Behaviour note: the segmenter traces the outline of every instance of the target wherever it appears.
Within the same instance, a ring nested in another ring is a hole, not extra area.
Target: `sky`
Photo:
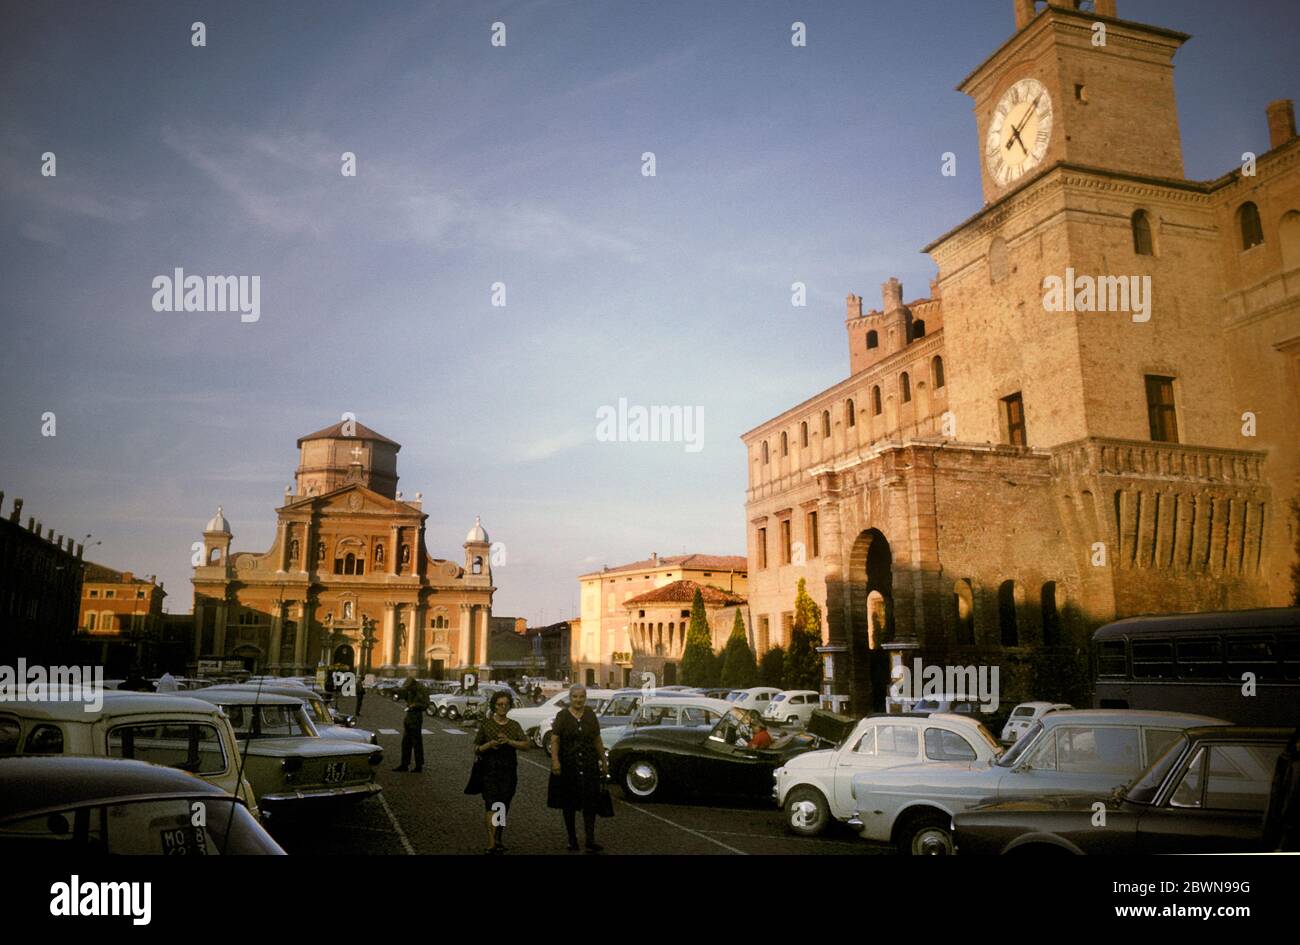
[[[495,569],[494,613],[547,623],[577,615],[579,574],[660,554],[745,554],[746,458],[740,434],[847,376],[844,297],[853,291],[878,308],[881,282],[900,277],[908,300],[925,296],[936,269],[919,248],[980,209],[978,146],[970,101],[953,87],[1014,32],[1013,0],[750,0],[746,2],[185,2],[79,4],[54,1],[4,4],[0,24],[0,489],[58,534],[91,537],[88,559],[165,581],[171,613],[191,611],[190,548],[219,504],[232,524],[235,551],[266,551],[297,462],[296,438],[339,421],[345,412],[399,443],[399,489],[423,492],[428,553],[458,561],[476,514],[506,557]],[[1194,34],[1174,60],[1186,176],[1213,179],[1267,146],[1266,103],[1300,96],[1300,3],[1208,0],[1119,0],[1120,16]],[[189,274],[259,276],[261,313],[154,311],[152,280],[180,268]],[[632,406],[680,405],[703,418],[699,450],[680,442],[607,442],[597,438],[597,412],[624,399]],[[941,154],[957,155],[957,175],[941,176]],[[791,305],[791,283],[806,284],[807,305]],[[793,22],[806,24],[807,46],[791,45]],[[205,23],[206,47],[192,46],[193,22]],[[341,174],[343,152],[356,154],[356,176]],[[55,153],[57,176],[41,175],[44,153]],[[505,23],[505,46],[492,46],[492,23]],[[493,305],[493,284],[505,284],[505,306]]]

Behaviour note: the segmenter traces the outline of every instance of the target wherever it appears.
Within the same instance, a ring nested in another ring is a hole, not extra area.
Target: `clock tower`
[[[979,133],[984,202],[990,203],[1059,161],[1099,169],[1183,179],[1183,168],[1173,82],[1173,56],[1189,35],[1180,32],[1118,19],[1115,0],[1049,0],[1015,0],[1017,32],[957,86],[973,99]]]

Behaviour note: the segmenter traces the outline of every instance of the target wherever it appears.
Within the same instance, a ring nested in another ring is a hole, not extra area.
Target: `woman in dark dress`
[[[586,851],[595,853],[603,849],[595,840],[595,824],[607,769],[607,765],[598,718],[588,705],[586,687],[576,684],[570,687],[569,705],[558,713],[552,729],[551,752],[552,787],[547,805],[562,810],[568,837],[568,850],[579,850],[576,829],[576,811],[581,810],[583,815]]]
[[[482,786],[488,842],[487,853],[501,853],[505,851],[502,840],[507,813],[517,787],[517,750],[526,750],[531,745],[518,722],[507,717],[512,701],[508,693],[501,691],[492,696],[490,713],[480,721],[474,744],[474,750],[481,768]]]

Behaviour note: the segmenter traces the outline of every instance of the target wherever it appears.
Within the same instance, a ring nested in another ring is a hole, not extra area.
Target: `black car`
[[[254,818],[243,802],[208,782],[179,770],[139,761],[68,756],[6,758],[0,762],[0,858],[17,863],[22,855],[49,854],[78,857],[88,854],[202,855],[209,854],[285,854],[283,850]]]
[[[1255,852],[1276,845],[1265,838],[1265,814],[1275,821],[1285,800],[1275,788],[1275,781],[1294,795],[1294,779],[1280,776],[1293,729],[1209,725],[1186,730],[1162,757],[1107,801],[1076,795],[1001,801],[958,813],[953,820],[958,854],[1049,853],[1098,854],[1223,853]],[[1292,796],[1288,809],[1295,818],[1295,800]]]
[[[647,727],[633,731],[620,739],[609,753],[610,778],[621,786],[628,800],[647,801],[669,794],[693,796],[725,796],[771,798],[775,769],[795,755],[817,748],[821,741],[815,735],[804,733],[779,736],[765,749],[748,747],[760,715],[750,710],[733,708],[709,731],[683,727]]]

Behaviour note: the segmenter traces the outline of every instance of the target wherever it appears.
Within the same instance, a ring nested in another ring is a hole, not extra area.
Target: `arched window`
[[[349,552],[344,556],[344,566],[343,573],[346,575],[354,575],[356,572],[356,557],[353,553]]]
[[[957,643],[963,645],[975,645],[974,599],[972,587],[969,579],[960,579],[955,583],[953,600],[955,611]]]
[[[866,345],[867,349],[876,349],[879,345],[879,339],[877,331],[873,330],[867,331],[866,340]]]
[[[1008,580],[1001,584],[998,591],[998,608],[1001,643],[1006,647],[1019,646],[1018,633],[1015,582]]]
[[[801,422],[800,431],[800,442],[801,448],[807,448],[809,445],[808,423],[806,421]]]
[[[781,454],[783,457],[788,456],[788,434],[784,430],[781,434]]]
[[[882,412],[882,399],[880,387],[877,385],[872,387],[872,406],[873,416],[879,416]]]
[[[765,465],[769,464],[770,457],[769,456],[769,448],[768,443],[764,441],[761,448],[762,458],[762,463]]]
[[[1258,208],[1253,202],[1246,202],[1238,209],[1238,217],[1243,251],[1264,243],[1264,238]]]
[[[822,412],[822,435],[828,438],[831,434],[831,419],[829,409]]]
[[[856,425],[855,408],[854,401],[850,398],[846,403],[846,425],[852,427]]]
[[[1153,248],[1152,234],[1149,216],[1144,210],[1139,209],[1132,214],[1131,221],[1134,250],[1137,255],[1154,255]]]
[[[903,372],[900,377],[900,391],[901,401],[906,403],[911,401],[911,387],[909,373]]]
[[[943,362],[941,357],[936,355],[932,359],[932,385],[935,389],[945,387],[945,379]]]
[[[96,630],[97,617],[98,615],[94,612],[90,612],[87,616],[86,630]]]
[[[912,339],[917,340],[922,338],[925,336],[926,328],[924,320],[918,320],[913,320],[912,327]]]
[[[474,556],[472,563],[472,573],[476,575],[483,573],[483,560],[482,556]]]

